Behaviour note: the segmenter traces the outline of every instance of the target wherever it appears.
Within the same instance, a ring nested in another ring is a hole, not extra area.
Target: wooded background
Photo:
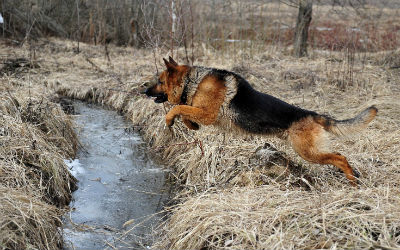
[[[398,19],[400,6],[400,1],[392,0],[313,0],[252,0],[248,1],[230,0],[71,0],[1,0],[0,11],[4,18],[4,22],[1,26],[2,37],[17,45],[33,39],[51,36],[66,38],[82,42],[97,44],[112,43],[122,46],[130,46],[151,48],[162,47],[173,51],[174,47],[185,46],[188,61],[194,45],[204,44],[223,51],[234,44],[237,50],[243,49],[258,50],[267,44],[284,46],[295,45],[295,54],[299,56],[306,55],[304,42],[308,40],[308,45],[314,48],[334,50],[352,49],[358,51],[375,51],[393,49],[399,46],[399,35],[400,23]],[[318,9],[323,9],[327,16],[322,16]],[[295,34],[302,34],[303,38],[295,38]],[[336,20],[330,16],[335,16]]]

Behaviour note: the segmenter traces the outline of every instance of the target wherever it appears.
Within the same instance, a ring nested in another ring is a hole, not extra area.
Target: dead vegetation
[[[398,184],[400,159],[398,153],[400,149],[399,102],[399,72],[379,63],[384,58],[382,54],[356,54],[351,61],[346,53],[312,51],[310,58],[294,59],[276,47],[266,47],[264,51],[238,63],[229,56],[214,52],[199,44],[195,53],[199,56],[195,64],[228,69],[237,69],[256,88],[299,106],[342,119],[352,117],[367,106],[374,104],[381,110],[376,120],[360,135],[332,140],[332,148],[348,157],[350,164],[361,174],[359,190],[351,188],[342,174],[333,167],[310,164],[300,159],[285,142],[278,139],[223,131],[217,128],[202,126],[199,131],[190,131],[178,120],[171,129],[165,127],[164,116],[170,105],[157,104],[141,95],[140,91],[155,72],[153,51],[109,46],[110,62],[105,56],[103,48],[81,43],[82,54],[75,54],[73,41],[49,40],[36,52],[41,66],[23,77],[3,76],[2,81],[11,89],[25,89],[25,97],[57,94],[109,106],[123,113],[132,120],[135,128],[149,144],[150,150],[170,169],[179,191],[176,196],[176,205],[167,209],[170,216],[159,229],[159,239],[154,249],[221,249],[277,249],[398,248],[400,244],[400,205]],[[26,107],[23,112],[14,107],[16,102],[4,91],[4,104],[22,121],[30,126],[31,131],[47,136],[46,144],[23,129],[14,133],[30,136],[28,147],[32,152],[21,151],[31,159],[40,159],[45,172],[60,170],[63,177],[64,165],[58,165],[59,147],[68,147],[61,138],[70,138],[59,130],[52,131],[52,127],[61,128],[59,123],[42,124],[44,103],[39,97],[30,103],[11,96]],[[48,150],[47,143],[55,144],[50,161],[41,154],[36,156],[32,143],[35,139],[37,148]],[[45,197],[55,195],[46,188],[58,186],[52,179],[39,194]],[[184,50],[179,48],[177,61],[184,57]],[[14,176],[8,178],[19,183],[30,178],[19,179]],[[22,172],[26,169],[22,164],[22,168],[8,167]],[[22,48],[15,52],[22,54],[26,51]],[[161,63],[162,51],[156,61]],[[57,135],[48,136],[49,129]],[[51,108],[44,113],[59,111]],[[34,172],[35,165],[27,168]],[[1,177],[7,170],[1,169]],[[30,119],[23,118],[27,113]]]
[[[127,115],[149,145],[149,151],[171,169],[171,177],[177,188],[174,205],[166,209],[169,218],[158,228],[158,240],[153,249],[400,249],[400,202],[399,198],[400,160],[400,101],[399,43],[398,1],[366,1],[364,8],[351,8],[347,5],[316,4],[310,29],[309,58],[295,59],[291,57],[295,11],[281,1],[264,2],[256,1],[176,1],[177,19],[174,27],[169,1],[50,1],[6,1],[0,4],[5,23],[1,28],[8,45],[1,43],[0,96],[0,249],[62,249],[60,209],[70,201],[75,182],[62,160],[73,156],[77,143],[70,119],[61,111],[72,112],[61,98],[70,97],[109,106]],[[349,158],[350,163],[361,175],[359,189],[352,189],[342,174],[333,167],[310,164],[299,158],[285,142],[275,138],[262,137],[202,126],[198,132],[189,131],[179,120],[171,129],[165,127],[164,115],[172,106],[156,104],[141,95],[140,91],[162,66],[161,58],[167,56],[170,50],[177,61],[232,70],[242,75],[256,88],[296,105],[341,119],[349,118],[373,103],[379,110],[378,117],[365,131],[350,138],[333,138],[331,147]],[[75,41],[85,41],[96,45],[110,42],[152,47],[151,50],[82,44]],[[40,40],[45,34],[72,38],[75,42],[54,39]]]
[[[63,159],[71,157],[76,153],[77,139],[73,131],[70,118],[66,116],[58,105],[49,101],[43,90],[37,85],[30,89],[22,75],[9,72],[1,77],[0,104],[0,231],[0,249],[56,249],[62,247],[62,236],[58,227],[62,224],[60,218],[63,213],[62,208],[71,201],[71,191],[76,189],[75,178],[71,176],[64,163]],[[18,59],[18,62],[26,61]]]
[[[168,229],[164,233],[163,237],[154,248],[159,249],[338,249],[371,249],[398,246],[400,233],[399,220],[399,211],[395,204],[400,204],[398,192],[391,193],[387,190],[379,190],[367,188],[350,192],[344,189],[306,192],[297,190],[281,189],[274,185],[266,185],[253,188],[233,188],[216,191],[210,190],[196,195],[177,207],[171,217],[165,225]]]
[[[30,68],[37,68],[40,66],[36,63],[32,62],[25,58],[8,58],[10,59],[6,59],[3,63],[3,67],[0,70],[0,75],[7,74],[11,74],[19,72],[23,73],[27,73],[28,72]]]
[[[217,128],[202,126],[198,132],[188,131],[179,120],[171,129],[165,127],[164,115],[170,106],[155,103],[139,94],[140,90],[154,74],[153,56],[152,51],[124,49],[110,46],[111,64],[95,46],[81,45],[85,55],[72,53],[72,43],[53,40],[53,46],[64,46],[60,53],[54,54],[42,62],[40,70],[52,72],[46,77],[46,86],[60,95],[98,103],[112,107],[133,120],[135,130],[140,131],[150,148],[172,172],[179,191],[176,197],[177,205],[168,209],[170,217],[159,229],[159,240],[154,248],[184,249],[217,248],[232,249],[267,248],[275,249],[364,248],[399,248],[400,209],[398,184],[400,159],[398,153],[400,128],[398,124],[399,110],[398,93],[399,72],[378,63],[383,54],[367,54],[368,62],[355,55],[355,60],[349,60],[346,53],[332,53],[328,55],[314,51],[308,59],[294,59],[273,48],[239,64],[225,56],[217,56],[201,46],[198,52],[201,56],[196,64],[229,69],[236,67],[258,89],[305,108],[328,114],[340,119],[352,117],[368,105],[376,104],[380,112],[376,120],[363,133],[347,138],[332,138],[331,148],[347,156],[351,165],[361,174],[359,190],[351,188],[343,175],[333,167],[310,164],[300,159],[285,142],[273,137],[268,138],[222,131]],[[40,53],[44,57],[48,56],[46,45]],[[93,65],[83,58],[90,56]],[[53,70],[55,61],[58,65],[57,70]],[[30,77],[33,82],[40,78]],[[185,54],[179,51],[180,59]]]

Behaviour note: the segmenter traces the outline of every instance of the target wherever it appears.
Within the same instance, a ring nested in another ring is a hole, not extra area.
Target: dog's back
[[[229,107],[234,114],[233,121],[240,127],[251,133],[258,133],[265,134],[281,132],[289,128],[292,123],[300,120],[308,116],[316,116],[317,113],[296,107],[270,95],[260,92],[251,87],[249,83],[241,77],[235,74],[235,77],[237,81],[237,93],[231,101]]]
[[[213,69],[210,73],[218,76],[225,81],[228,89],[230,84],[235,84],[235,93],[229,102],[228,107],[231,112],[230,118],[236,125],[245,130],[252,133],[264,134],[279,133],[289,129],[292,124],[308,117],[312,118],[315,122],[323,127],[326,131],[336,135],[343,135],[356,132],[364,128],[373,120],[377,113],[377,109],[373,106],[369,107],[353,118],[342,120],[337,120],[326,115],[321,115],[313,111],[306,110],[287,103],[273,96],[257,91],[243,78],[239,75],[229,71]],[[228,79],[229,77],[234,78],[234,81]]]

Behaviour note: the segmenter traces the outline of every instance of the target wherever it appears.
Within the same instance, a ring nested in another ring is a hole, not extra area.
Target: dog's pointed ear
[[[163,59],[168,71],[173,72],[171,71],[175,71],[176,67],[175,69],[176,64],[175,66],[173,63],[171,63],[164,58]]]
[[[169,65],[169,63],[164,57],[163,60],[167,68]]]
[[[169,57],[169,62],[175,66],[178,66],[178,63],[174,61],[174,60],[170,55]]]

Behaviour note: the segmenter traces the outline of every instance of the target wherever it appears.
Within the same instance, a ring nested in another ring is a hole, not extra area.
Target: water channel
[[[73,102],[76,115],[77,132],[82,146],[77,155],[77,159],[65,160],[72,173],[79,181],[78,190],[73,193],[73,201],[70,205],[71,209],[64,217],[65,224],[63,231],[65,244],[63,249],[146,249],[152,244],[153,236],[153,230],[160,222],[162,218],[161,208],[167,200],[169,191],[165,182],[166,172],[149,158],[146,146],[138,134],[132,132],[132,125],[116,112],[105,109],[95,105],[78,102]]]

